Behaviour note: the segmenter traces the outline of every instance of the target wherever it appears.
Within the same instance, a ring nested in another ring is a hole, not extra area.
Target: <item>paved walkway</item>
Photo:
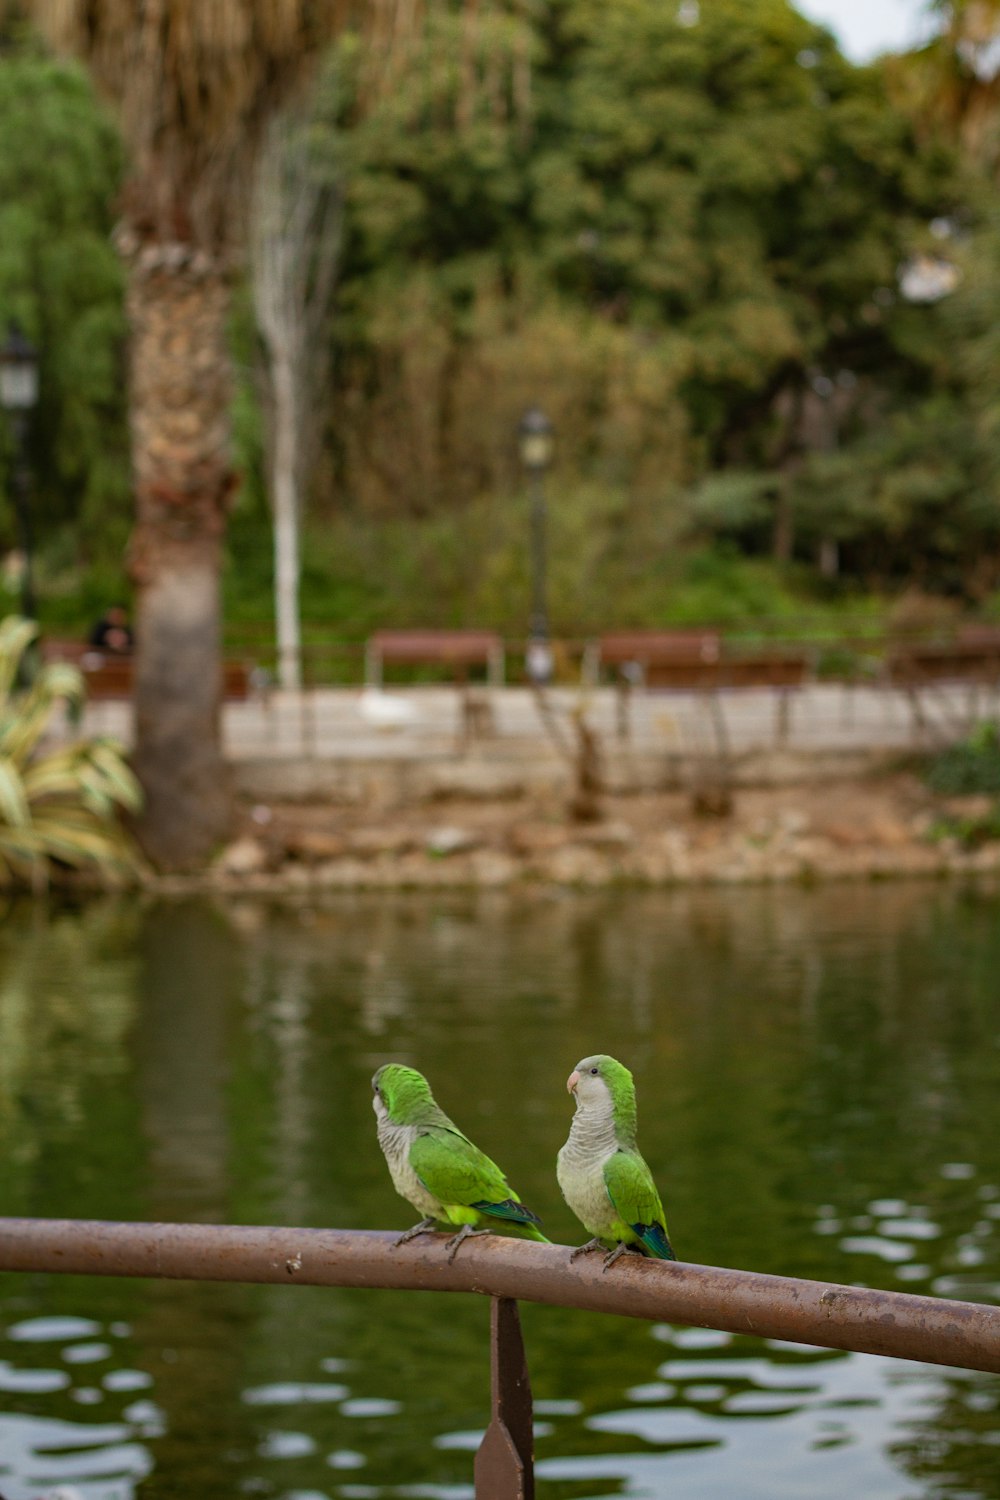
[[[633,693],[626,707],[612,687],[586,693],[556,688],[549,696],[558,723],[571,733],[571,715],[581,707],[606,751],[702,756],[718,753],[721,746],[734,755],[777,749],[798,752],[904,751],[930,748],[955,739],[981,718],[1000,716],[999,693],[965,684],[923,689],[918,697],[885,686],[814,685],[788,692],[765,688],[731,689],[712,694],[647,690]],[[424,687],[383,693],[356,689],[317,689],[295,695],[277,691],[245,703],[229,703],[224,708],[224,739],[230,759],[417,760],[451,757],[475,747],[480,754],[550,756],[554,753],[531,690],[512,687],[477,693],[471,713],[464,711],[462,695],[452,688]],[[127,703],[107,702],[88,705],[84,717],[84,730],[114,734],[128,743],[131,738],[131,712]]]

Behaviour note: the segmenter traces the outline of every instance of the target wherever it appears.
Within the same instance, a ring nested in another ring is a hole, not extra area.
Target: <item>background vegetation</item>
[[[317,96],[313,126],[324,162],[346,196],[339,283],[327,338],[333,393],[309,501],[303,615],[360,637],[375,623],[492,623],[518,632],[527,608],[527,524],[513,435],[523,407],[542,402],[557,428],[557,459],[550,481],[553,626],[558,630],[867,609],[911,586],[989,612],[1000,581],[1000,506],[994,381],[1000,240],[991,172],[934,125],[887,65],[851,66],[826,33],[780,0],[708,0],[666,8],[657,0],[555,0],[529,11],[495,2],[473,17],[443,3],[429,8],[424,37],[380,91],[350,40],[332,55]],[[85,77],[15,32],[0,55],[0,314],[16,316],[43,351],[43,400],[33,432],[44,622],[76,631],[126,586],[122,552],[130,515],[122,350],[122,277],[109,240],[123,152]],[[232,331],[243,374],[236,405],[244,482],[229,536],[228,617],[232,623],[270,620],[271,556],[253,321],[246,298]],[[921,257],[957,268],[955,291],[932,304],[907,299],[905,269]],[[13,520],[3,502],[0,545],[13,545]]]

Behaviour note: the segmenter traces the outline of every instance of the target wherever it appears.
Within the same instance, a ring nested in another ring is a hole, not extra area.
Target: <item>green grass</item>
[[[554,500],[549,509],[548,592],[551,628],[555,635],[576,637],[614,628],[664,628],[711,624],[753,635],[766,620],[770,633],[840,636],[846,633],[877,636],[883,628],[889,600],[861,594],[822,597],[810,591],[808,572],[716,548],[697,548],[630,531],[627,517],[600,512],[596,504],[583,517],[561,514]],[[339,518],[310,527],[303,545],[302,619],[358,641],[380,626],[492,627],[512,637],[527,633],[531,586],[527,517],[521,500],[506,506],[485,504],[435,518],[379,521]],[[225,581],[226,619],[232,625],[264,623],[272,619],[270,537],[257,525],[242,523],[233,529]]]
[[[719,626],[751,643],[771,637],[834,641],[847,635],[876,640],[884,631],[893,601],[848,588],[818,590],[809,569],[741,555],[733,548],[684,544],[654,510],[633,507],[624,496],[596,488],[549,496],[548,596],[553,635],[577,639],[609,629]],[[515,639],[527,633],[531,588],[528,515],[524,495],[504,501],[475,503],[427,518],[372,518],[345,516],[311,520],[304,535],[301,606],[305,637],[361,642],[378,627],[489,627]],[[81,568],[61,537],[40,555],[38,573],[41,622],[48,633],[84,637],[109,602],[130,597],[124,563],[112,561]],[[272,542],[267,516],[238,510],[230,526],[223,578],[224,613],[231,642],[259,634],[265,642],[273,631]]]

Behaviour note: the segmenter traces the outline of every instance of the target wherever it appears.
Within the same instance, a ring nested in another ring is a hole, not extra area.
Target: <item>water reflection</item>
[[[824,890],[346,898],[290,908],[253,901],[98,907],[41,920],[34,912],[0,930],[0,1212],[396,1227],[403,1220],[374,1141],[368,1077],[389,1056],[424,1066],[446,1108],[505,1165],[558,1240],[579,1235],[555,1188],[553,1163],[570,1111],[562,1081],[577,1056],[607,1047],[630,1060],[638,1079],[643,1147],[655,1168],[683,1258],[996,1301],[1000,1293],[1000,904],[996,895],[918,885]],[[86,1500],[155,1496],[465,1496],[488,1401],[485,1304],[459,1298],[9,1277],[0,1286],[0,1493],[23,1500],[70,1482]],[[846,1482],[870,1497],[996,1497],[997,1382],[992,1378],[529,1307],[523,1313],[537,1399],[540,1490],[552,1497],[656,1494],[841,1497]]]
[[[122,1344],[130,1329],[121,1323],[105,1328],[93,1319],[69,1316],[26,1318],[7,1327],[5,1339],[14,1345],[16,1358],[0,1361],[0,1391],[4,1410],[0,1410],[0,1474],[6,1493],[35,1495],[72,1481],[73,1492],[84,1500],[129,1500],[153,1464],[146,1440],[160,1436],[164,1430],[163,1413],[152,1400],[134,1396],[152,1383],[147,1372],[130,1368]],[[30,1405],[41,1410],[17,1411],[18,1400],[49,1395],[61,1392],[60,1408],[101,1406],[100,1419],[89,1421],[50,1414],[37,1399]]]

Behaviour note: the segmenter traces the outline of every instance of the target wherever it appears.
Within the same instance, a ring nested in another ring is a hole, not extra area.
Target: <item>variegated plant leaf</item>
[[[45,882],[52,866],[90,867],[108,881],[134,877],[139,857],[119,820],[119,812],[139,810],[142,791],[117,742],[104,737],[63,745],[44,754],[44,741],[60,705],[81,703],[85,686],[79,670],[67,662],[41,665],[27,689],[17,692],[18,665],[37,633],[32,623],[13,618],[0,622],[0,884]]]
[[[14,763],[7,759],[0,757],[0,821],[13,828],[21,829],[31,824],[31,811],[22,776]]]
[[[37,636],[38,631],[36,623],[17,616],[9,616],[0,621],[0,704],[4,704],[12,692],[21,662],[27,648]]]

